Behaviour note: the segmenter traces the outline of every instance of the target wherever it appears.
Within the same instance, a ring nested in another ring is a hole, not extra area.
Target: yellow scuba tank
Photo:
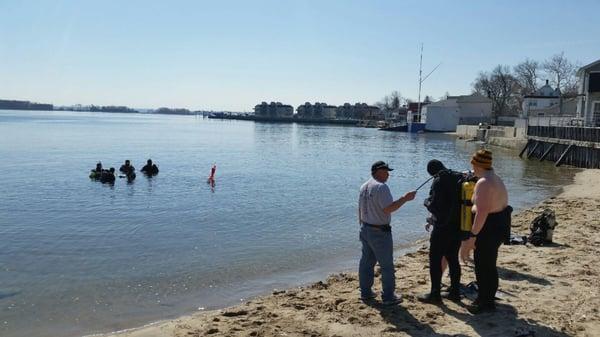
[[[471,200],[473,195],[475,186],[475,182],[471,181],[466,181],[462,183],[461,190],[461,208],[460,225],[461,231],[466,232],[470,232],[472,227],[473,221],[473,216],[471,210],[473,205]]]

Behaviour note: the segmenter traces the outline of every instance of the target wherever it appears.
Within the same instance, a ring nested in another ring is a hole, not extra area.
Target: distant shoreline
[[[117,113],[147,115],[166,115],[189,116],[200,116],[218,120],[240,120],[260,122],[281,123],[321,124],[343,125],[350,126],[356,126],[361,121],[353,119],[336,119],[314,118],[275,117],[267,117],[251,115],[243,115],[238,113],[220,112],[209,112],[203,111],[184,113],[184,112],[136,111],[102,111],[84,110],[62,109],[45,110],[29,109],[6,109],[0,108],[0,111],[19,111],[52,112],[66,111],[71,112],[113,113]]]
[[[136,110],[134,111],[102,111],[86,110],[64,109],[24,109],[4,108],[0,108],[0,111],[19,111],[42,112],[62,112],[60,111],[69,112],[82,112],[105,113],[121,113],[128,114],[151,115],[170,115],[193,116],[208,116],[211,112],[191,112],[189,113],[171,112],[141,111]]]
[[[208,118],[211,119],[244,120],[253,121],[263,122],[284,123],[294,123],[317,124],[325,124],[348,125],[356,126],[359,122],[359,120],[349,119],[336,119],[314,118],[305,118],[283,117],[269,117],[265,116],[245,115],[228,115],[225,114],[213,116],[209,115]]]

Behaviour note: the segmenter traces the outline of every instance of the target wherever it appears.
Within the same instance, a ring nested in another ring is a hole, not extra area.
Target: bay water
[[[25,336],[76,336],[114,331],[194,312],[232,305],[250,297],[318,280],[333,272],[356,269],[360,253],[358,237],[357,204],[359,186],[370,177],[370,166],[375,160],[385,160],[394,168],[388,183],[395,199],[429,178],[425,169],[428,160],[438,158],[452,169],[468,170],[470,156],[480,145],[443,134],[407,134],[344,126],[259,123],[244,121],[215,120],[192,116],[0,110],[0,335],[8,337]],[[510,202],[517,210],[530,206],[553,194],[572,180],[573,170],[518,158],[514,151],[494,148],[494,166],[509,188]],[[422,204],[429,191],[427,184],[414,199],[394,214],[392,224],[396,248],[400,251],[427,235],[423,227],[427,213]],[[87,178],[97,161],[117,169],[128,158],[138,170],[138,176],[132,183],[118,177],[114,185],[105,185]],[[157,177],[147,178],[139,172],[149,157],[161,168]],[[206,183],[212,164],[217,165],[215,188]]]

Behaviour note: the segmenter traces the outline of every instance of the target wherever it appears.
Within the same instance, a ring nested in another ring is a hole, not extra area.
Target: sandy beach
[[[442,306],[422,304],[415,297],[429,290],[429,280],[426,242],[415,252],[396,258],[397,293],[403,295],[403,302],[397,306],[389,307],[382,306],[379,300],[372,303],[364,303],[358,299],[357,273],[343,273],[332,275],[324,281],[255,298],[237,306],[215,311],[203,312],[111,335],[120,337],[197,336],[513,336],[587,336],[600,336],[600,192],[600,170],[585,170],[577,173],[573,184],[564,188],[564,192],[537,205],[513,215],[513,234],[528,235],[530,222],[546,208],[554,209],[558,224],[554,234],[554,243],[547,246],[520,245],[502,246],[499,253],[500,295],[497,312],[473,316],[464,307],[472,301],[464,298],[460,304],[445,300]],[[475,280],[472,266],[463,266],[462,284]],[[374,290],[379,292],[381,284],[377,278]],[[446,275],[443,282],[448,284],[449,280]]]

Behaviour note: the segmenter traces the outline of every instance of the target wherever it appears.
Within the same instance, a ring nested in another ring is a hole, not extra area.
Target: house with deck
[[[580,68],[577,73],[579,81],[577,112],[578,117],[582,118],[586,126],[591,126],[600,127],[600,60],[598,60]]]

